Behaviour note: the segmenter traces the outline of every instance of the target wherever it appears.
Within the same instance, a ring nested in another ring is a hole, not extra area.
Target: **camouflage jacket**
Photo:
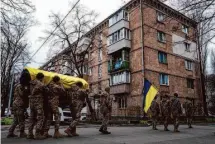
[[[179,116],[183,113],[182,112],[181,104],[178,98],[174,98],[172,101],[171,108],[171,112],[173,116]]]
[[[112,99],[111,101],[109,94],[107,92],[103,92],[101,93],[100,102],[100,109],[101,113],[106,113],[111,112],[112,106]]]
[[[85,102],[87,94],[86,90],[82,89],[81,89],[77,86],[73,86],[71,89],[69,96],[71,97],[70,100],[71,98],[71,103],[78,101],[83,102]]]
[[[33,80],[32,82],[31,80],[30,87],[30,94],[32,94],[28,97],[31,98],[43,98],[43,96],[46,90],[46,88],[44,84],[38,80]]]
[[[13,105],[14,109],[16,107],[27,108],[29,104],[28,99],[29,92],[29,88],[27,86],[25,87],[20,84],[19,83],[16,87],[14,92]]]
[[[170,116],[171,112],[171,102],[168,100],[163,100],[161,103],[161,110],[162,116]]]
[[[65,91],[62,85],[54,83],[55,82],[51,82],[48,86],[48,89],[49,93],[48,98],[50,102],[53,101],[59,101],[59,97],[60,95],[64,95]]]
[[[192,116],[193,114],[193,110],[194,110],[193,106],[191,102],[185,102],[184,105],[185,111],[185,115],[188,116]]]
[[[158,116],[160,112],[159,106],[158,101],[157,103],[154,99],[151,104],[150,109],[152,113],[152,116]]]

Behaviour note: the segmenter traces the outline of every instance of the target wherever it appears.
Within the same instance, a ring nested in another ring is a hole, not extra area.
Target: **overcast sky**
[[[39,24],[38,25],[33,27],[28,35],[29,39],[30,42],[32,46],[30,52],[34,53],[42,43],[42,41],[38,38],[44,36],[43,30],[44,30],[48,27],[49,19],[50,18],[48,18],[51,13],[52,12],[56,13],[60,12],[61,14],[66,15],[69,10],[70,8],[71,10],[71,3],[74,3],[78,0],[31,0],[36,7],[35,17]],[[99,15],[97,20],[98,24],[100,22],[118,9],[122,6],[124,2],[128,2],[130,0],[80,0],[80,3],[85,5],[88,9],[95,10]],[[48,50],[49,50],[49,46],[47,43],[35,56],[32,63],[28,64],[28,66],[34,67],[38,67],[42,65],[45,62]]]
[[[35,17],[39,24],[38,25],[33,27],[30,32],[28,36],[30,42],[32,46],[30,51],[32,52],[30,53],[34,53],[42,43],[43,41],[39,40],[39,37],[43,37],[44,35],[43,30],[45,30],[48,26],[49,20],[49,16],[52,12],[56,13],[60,12],[61,14],[66,15],[67,13],[71,8],[71,3],[74,3],[78,0],[31,0],[36,7]],[[122,6],[127,2],[130,0],[80,0],[80,3],[84,5],[88,8],[92,10],[95,10],[99,15],[97,19],[97,23],[101,22],[103,20]],[[49,45],[47,43],[35,56],[32,63],[28,64],[28,66],[34,67],[38,67],[42,65],[46,60],[47,54],[49,49]],[[214,45],[210,45],[210,48],[215,50]]]

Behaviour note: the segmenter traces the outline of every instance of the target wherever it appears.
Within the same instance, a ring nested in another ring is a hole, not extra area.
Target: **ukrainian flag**
[[[143,97],[143,107],[145,112],[147,113],[147,112],[150,107],[152,102],[156,95],[158,91],[155,86],[150,83],[146,78],[144,81]]]

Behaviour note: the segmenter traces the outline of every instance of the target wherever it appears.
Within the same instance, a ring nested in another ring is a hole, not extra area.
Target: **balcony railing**
[[[111,75],[110,80],[110,86],[112,86],[122,84],[130,83],[130,72],[128,71],[122,71],[124,72],[119,72]]]
[[[110,64],[112,63],[109,61],[108,66],[108,71],[109,73],[121,70],[129,70],[129,61],[122,61],[120,65],[120,63],[118,64],[114,63]]]

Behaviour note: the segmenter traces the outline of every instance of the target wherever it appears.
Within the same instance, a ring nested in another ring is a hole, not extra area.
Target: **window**
[[[128,13],[129,12],[124,11],[123,16],[123,17],[125,20],[129,20]]]
[[[102,64],[98,65],[98,77],[101,78],[102,76],[102,65],[100,65]]]
[[[160,63],[165,63],[166,65],[167,61],[167,54],[163,52],[158,52],[158,58]]]
[[[162,13],[161,12],[157,12],[157,21],[162,22],[164,21],[165,17],[166,16]]]
[[[102,32],[100,32],[99,35],[99,41],[102,41],[103,37]]]
[[[125,71],[126,72],[122,72],[112,75],[111,76],[110,85],[115,85],[125,83],[130,83],[130,73]]]
[[[119,108],[127,108],[127,97],[120,97],[118,100],[118,104]]]
[[[88,72],[91,77],[92,74],[92,68],[88,68],[89,72]]]
[[[83,70],[83,74],[87,74],[88,70],[88,67],[87,66],[83,66],[82,68]]]
[[[187,79],[187,88],[195,89],[194,88],[194,80],[192,79]]]
[[[166,74],[160,74],[160,85],[169,85],[169,76]]]
[[[157,36],[158,41],[162,42],[166,42],[165,33],[164,33],[160,31],[158,31]]]
[[[115,32],[108,37],[108,41],[107,44],[110,45],[115,43],[120,40],[125,38],[126,39],[130,39],[130,30],[125,28],[123,28]]]
[[[190,43],[184,42],[185,47],[185,51],[190,52]]]
[[[109,27],[116,23],[122,19],[129,20],[128,12],[127,12],[123,10],[122,10],[118,12],[109,19]]]
[[[102,49],[100,47],[98,54],[99,52],[98,60],[101,61],[102,61]]]
[[[182,32],[185,32],[183,33],[188,34],[188,26],[184,25],[182,25]]]
[[[192,70],[192,61],[186,60],[185,61],[185,68],[188,70]]]

